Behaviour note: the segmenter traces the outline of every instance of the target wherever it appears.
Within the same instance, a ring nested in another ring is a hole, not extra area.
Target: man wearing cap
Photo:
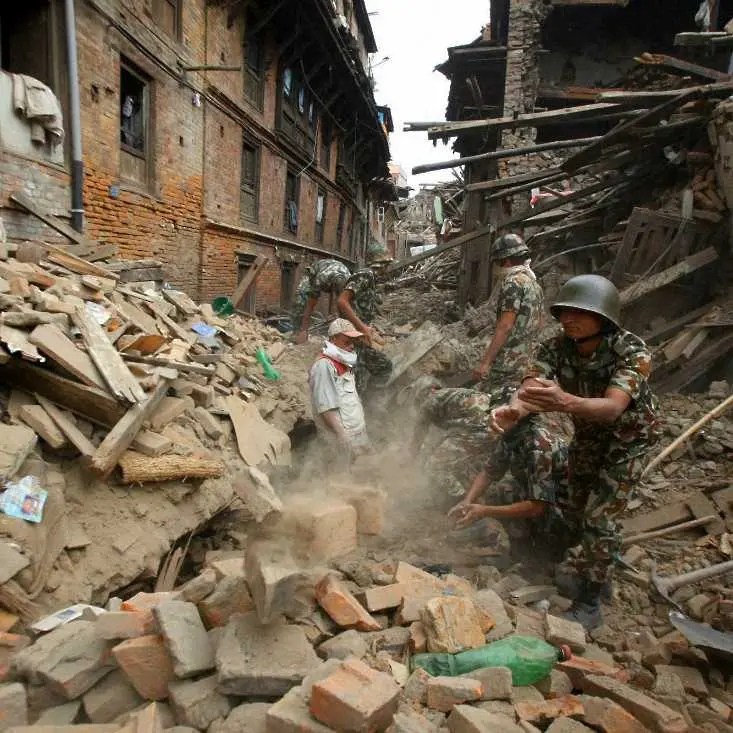
[[[357,386],[362,392],[366,386],[368,375],[372,376],[379,387],[387,383],[392,371],[392,361],[374,345],[380,345],[381,339],[375,328],[371,326],[376,314],[380,299],[376,289],[376,279],[374,271],[369,268],[362,268],[349,277],[338,299],[337,304],[340,315],[351,322],[364,335],[357,347],[358,361],[356,372]]]
[[[331,323],[322,353],[309,370],[309,383],[314,416],[318,430],[331,448],[344,448],[349,456],[354,456],[369,450],[369,441],[362,404],[356,388],[354,370],[356,363],[355,344],[364,336],[348,321],[339,317]]]
[[[574,437],[569,447],[569,482],[567,502],[563,509],[569,528],[569,545],[579,538],[580,546],[569,551],[568,561],[579,577],[578,592],[568,616],[591,630],[602,622],[600,597],[605,585],[610,582],[614,560],[621,547],[618,520],[639,480],[650,453],[660,437],[659,407],[648,381],[651,369],[651,355],[643,340],[620,327],[620,299],[616,287],[607,279],[596,275],[582,275],[570,279],[562,288],[550,311],[562,326],[563,334],[540,344],[533,362],[527,370],[520,389],[511,402],[492,411],[491,427],[502,435],[534,412],[561,412],[569,415],[574,425]]]
[[[308,338],[309,321],[321,295],[325,293],[332,293],[338,297],[350,275],[349,269],[342,263],[334,259],[325,259],[316,261],[308,267],[296,290],[295,300],[291,310],[291,314],[295,336],[295,343],[300,344],[305,343]]]
[[[540,336],[543,312],[543,290],[530,266],[530,251],[523,239],[515,234],[505,234],[496,239],[492,245],[491,258],[494,277],[499,278],[496,311],[497,316],[495,331],[478,368],[474,370],[474,379],[481,383],[481,390],[491,394],[493,404],[504,404],[510,397],[511,391],[517,388],[524,373],[531,360],[531,353]]]

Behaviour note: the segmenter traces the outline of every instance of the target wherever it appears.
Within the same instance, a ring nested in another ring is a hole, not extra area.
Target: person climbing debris
[[[491,427],[498,433],[505,434],[527,415],[536,412],[562,412],[572,417],[575,433],[569,448],[569,467],[568,504],[564,511],[570,537],[579,538],[580,544],[570,550],[568,560],[580,578],[579,593],[567,615],[590,630],[602,623],[600,597],[605,584],[610,581],[615,557],[621,548],[618,518],[623,513],[647,462],[650,452],[662,435],[658,403],[649,385],[651,354],[645,342],[620,326],[620,296],[614,284],[599,275],[581,275],[566,281],[550,311],[562,326],[563,334],[541,343],[516,396],[511,402],[492,410]]]
[[[292,321],[295,334],[295,343],[300,344],[307,342],[310,319],[322,294],[327,293],[339,296],[351,273],[346,265],[334,259],[323,259],[315,262],[308,267],[297,288],[295,298],[291,310]]]

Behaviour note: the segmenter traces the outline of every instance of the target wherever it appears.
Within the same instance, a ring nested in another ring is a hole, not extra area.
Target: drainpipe
[[[70,128],[72,161],[71,166],[71,224],[74,229],[81,233],[83,229],[84,214],[83,201],[83,170],[79,84],[74,0],[65,0],[65,15],[67,43],[67,54],[70,110]]]

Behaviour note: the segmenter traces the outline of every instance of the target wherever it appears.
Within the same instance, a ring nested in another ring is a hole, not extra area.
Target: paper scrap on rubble
[[[87,604],[76,604],[63,609],[43,618],[29,627],[36,633],[44,633],[66,624],[83,616],[90,616],[92,619],[106,612],[105,609]]]
[[[217,332],[216,328],[202,322],[199,322],[192,325],[191,329],[200,336],[204,338],[211,338],[215,336]]]
[[[41,488],[36,476],[26,476],[16,482],[7,482],[5,491],[0,497],[0,510],[9,516],[40,524],[43,517],[43,511],[47,496],[47,491]]]
[[[111,314],[102,305],[88,301],[85,304],[86,309],[90,316],[100,325],[106,324],[111,318]]]

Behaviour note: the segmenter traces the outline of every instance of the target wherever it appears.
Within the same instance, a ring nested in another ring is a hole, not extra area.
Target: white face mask
[[[351,368],[355,366],[358,358],[356,352],[352,352],[342,349],[329,341],[326,341],[323,350],[323,354]]]

